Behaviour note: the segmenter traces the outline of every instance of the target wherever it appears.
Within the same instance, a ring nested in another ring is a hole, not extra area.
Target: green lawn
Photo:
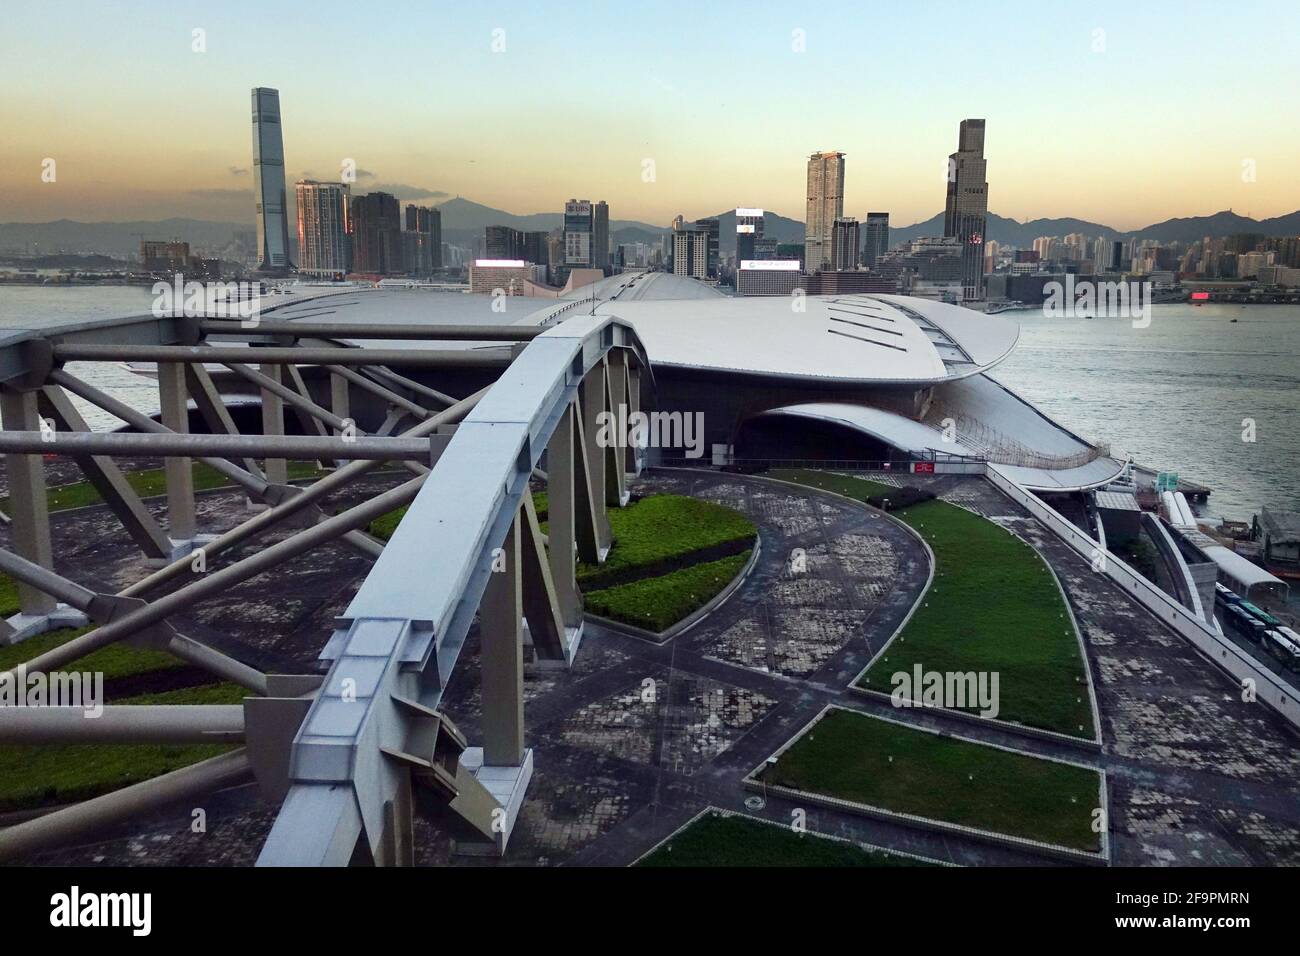
[[[911,858],[863,848],[856,844],[827,838],[811,833],[797,834],[788,827],[762,822],[748,817],[710,812],[692,822],[636,865],[642,867],[905,867],[931,865]]]
[[[690,567],[660,576],[586,593],[585,605],[588,612],[658,633],[679,621],[706,603],[724,588],[747,565],[752,551],[746,550],[740,554]]]
[[[163,651],[135,647],[122,642],[117,642],[66,665],[62,669],[103,673],[105,681],[129,676],[178,668],[186,666],[184,662]],[[93,629],[88,627],[79,629],[63,629],[39,635],[10,646],[0,646],[0,670],[8,670]]]
[[[0,745],[0,812],[81,800],[166,773],[228,751],[233,746],[223,744],[169,745],[106,744],[78,744],[74,745]],[[222,683],[124,699],[117,704],[238,704],[250,692],[233,684]]]
[[[1096,771],[937,735],[846,710],[832,710],[761,775],[768,783],[933,819],[1094,852],[1100,849],[1100,835],[1091,830],[1093,811],[1098,808],[1100,777]]]
[[[936,499],[890,513],[920,532],[935,553],[935,579],[905,629],[859,681],[862,688],[892,693],[891,676],[920,664],[926,672],[996,672],[999,676],[999,719],[1089,739],[1093,733],[1093,719],[1079,643],[1053,575],[1033,548],[995,523],[954,505]],[[774,470],[771,475],[861,500],[891,490],[885,485],[856,478],[803,470]]]
[[[757,532],[755,525],[742,514],[724,506],[684,496],[663,494],[647,496],[623,508],[611,508],[608,513],[614,543],[605,562],[598,565],[578,564],[577,580],[584,590],[594,590],[629,576],[660,573],[690,563],[698,552],[714,549],[739,551],[751,548]]]

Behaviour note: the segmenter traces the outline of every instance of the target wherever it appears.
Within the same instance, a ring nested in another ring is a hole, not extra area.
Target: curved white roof
[[[1020,330],[1014,322],[955,306],[908,296],[812,296],[797,301],[784,297],[715,297],[700,299],[617,299],[596,304],[596,314],[617,316],[633,323],[654,366],[746,373],[773,379],[866,384],[926,385],[954,380],[979,373],[1003,360],[1014,347]],[[800,301],[804,309],[795,311],[793,302]]]

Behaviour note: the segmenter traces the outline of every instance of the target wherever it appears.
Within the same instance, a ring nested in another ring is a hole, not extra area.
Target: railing
[[[997,487],[1028,511],[1073,549],[1154,615],[1160,622],[1184,638],[1206,657],[1238,681],[1250,681],[1256,695],[1296,727],[1300,727],[1300,691],[1253,657],[1229,641],[1164,592],[1155,586],[1049,506],[1004,475],[993,465],[988,468],[988,478]]]

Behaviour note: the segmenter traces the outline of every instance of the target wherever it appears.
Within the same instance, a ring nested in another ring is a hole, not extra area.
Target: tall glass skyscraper
[[[278,90],[254,87],[252,94],[253,183],[257,214],[258,267],[260,271],[285,273],[293,267],[289,257],[289,238],[282,130]]]
[[[984,153],[985,119],[966,119],[961,122],[958,151],[950,155],[945,212],[944,237],[957,238],[962,244],[962,282],[964,299],[984,299],[984,244],[987,223],[988,193]]]
[[[821,152],[810,155],[807,168],[807,197],[804,269],[810,273],[829,268],[831,264],[834,221],[843,216],[844,170],[844,154],[840,152]]]

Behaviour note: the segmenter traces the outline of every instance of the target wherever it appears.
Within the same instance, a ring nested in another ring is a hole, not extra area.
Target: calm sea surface
[[[1128,319],[1049,319],[1034,311],[1003,313],[1021,324],[1020,346],[993,375],[1058,421],[1087,438],[1108,441],[1115,454],[1131,453],[1142,464],[1175,471],[1214,489],[1206,512],[1247,520],[1261,505],[1296,509],[1300,501],[1300,306],[1195,306],[1155,305],[1150,327],[1136,330]],[[78,317],[127,315],[148,312],[152,297],[144,287],[90,287],[64,288],[0,286],[0,328],[19,326],[27,316]],[[119,367],[103,363],[73,369],[142,411],[157,411],[155,385]],[[108,427],[116,421],[101,414],[86,413],[95,427]],[[1254,422],[1255,442],[1241,440],[1246,418]]]

